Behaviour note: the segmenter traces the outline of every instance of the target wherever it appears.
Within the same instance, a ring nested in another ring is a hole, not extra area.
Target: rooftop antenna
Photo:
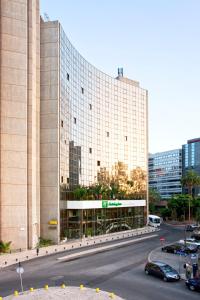
[[[44,20],[48,22],[49,20],[50,22],[50,19],[47,13],[45,11],[44,13]]]
[[[123,68],[121,67],[119,68],[118,69],[118,75],[119,77],[123,77]]]

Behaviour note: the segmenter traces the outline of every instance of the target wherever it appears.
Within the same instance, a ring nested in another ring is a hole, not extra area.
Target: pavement
[[[185,274],[184,263],[186,263],[188,259],[187,257],[176,254],[163,252],[161,249],[162,247],[161,248],[160,246],[155,249],[151,251],[148,257],[148,261],[161,261],[169,265],[175,269],[180,275],[182,279],[185,279]]]
[[[73,249],[80,249],[86,247],[88,248],[95,245],[102,245],[109,242],[113,241],[126,239],[128,238],[135,237],[150,233],[154,233],[157,229],[152,227],[146,226],[148,227],[139,228],[131,230],[104,235],[76,240],[71,240],[67,242],[58,245],[54,245],[46,247],[40,248],[39,254],[37,257],[36,249],[28,250],[20,252],[0,255],[0,270],[11,265],[16,264],[19,262],[29,261],[29,260],[58,253],[66,252]]]
[[[124,299],[120,297],[111,292],[106,292],[99,289],[94,289],[83,287],[51,287],[53,288],[43,289],[39,289],[31,291],[27,291],[22,294],[17,295],[15,292],[16,295],[11,295],[4,298],[2,299],[5,300],[11,300],[16,299],[16,296],[17,296],[17,299],[26,300],[51,300],[49,299],[56,300],[64,299],[67,300],[106,300],[113,299],[118,300],[122,300]]]
[[[157,299],[168,300],[174,299],[179,300],[187,299],[194,300],[199,300],[199,293],[189,291],[182,280],[178,282],[169,283],[152,276],[145,276],[144,267],[147,261],[149,253],[160,245],[160,237],[165,237],[166,243],[170,243],[183,238],[184,232],[181,228],[177,229],[170,226],[162,225],[160,231],[156,232],[158,236],[145,240],[141,240],[92,255],[93,254],[86,255],[79,258],[68,261],[56,259],[65,255],[65,253],[56,253],[53,255],[44,256],[24,262],[22,265],[24,269],[23,278],[23,284],[24,290],[28,290],[32,287],[36,289],[42,289],[47,283],[49,287],[60,287],[63,282],[68,287],[79,287],[82,283],[85,287],[94,289],[98,288],[102,291],[113,292],[123,299],[130,300],[153,300]],[[13,296],[15,290],[20,291],[20,278],[16,271],[15,265],[0,270],[0,296],[5,297],[12,294]],[[110,244],[120,243],[117,239],[113,242],[112,240],[106,244],[98,244],[92,248],[105,246]],[[79,252],[87,248],[81,249],[77,248],[68,252],[71,253]],[[141,237],[136,235],[134,238],[130,237],[128,239],[133,240]],[[156,233],[145,234],[148,236]],[[121,240],[122,243],[127,240]]]

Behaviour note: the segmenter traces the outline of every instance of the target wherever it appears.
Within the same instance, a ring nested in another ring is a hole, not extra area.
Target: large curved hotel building
[[[61,239],[98,235],[140,227],[146,224],[147,204],[147,137],[148,133],[147,118],[147,91],[141,88],[138,82],[125,78],[122,69],[118,69],[118,76],[113,78],[100,71],[85,60],[70,43],[59,22],[44,21],[40,18],[39,0],[8,1],[0,0],[0,169],[0,241],[11,242],[11,247],[17,249],[33,248],[37,245],[39,237],[48,238],[59,244]]]
[[[132,229],[144,225],[146,221],[147,173],[147,91],[139,86],[139,82],[123,77],[123,69],[118,69],[118,78],[113,78],[102,72],[86,61],[73,46],[68,39],[59,22],[55,21],[41,22],[41,235],[57,241],[62,237],[73,238],[91,235],[97,235],[116,231]]]

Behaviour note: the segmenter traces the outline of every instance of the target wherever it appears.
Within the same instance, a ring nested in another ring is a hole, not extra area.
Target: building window
[[[61,183],[63,183],[63,176],[61,176]]]
[[[106,132],[106,136],[109,137],[109,132]]]
[[[64,143],[65,141],[65,145],[67,143],[65,139]]]
[[[77,120],[76,121],[76,117],[74,117],[74,124],[76,124]]]
[[[89,148],[89,153],[92,153],[92,148]]]
[[[127,136],[125,136],[125,141],[127,141]]]
[[[92,104],[89,104],[89,107],[91,111],[92,109]]]
[[[61,127],[63,127],[64,123],[62,119],[61,122]]]
[[[69,74],[67,72],[67,79],[69,82]]]
[[[69,178],[67,178],[67,182],[69,185]]]
[[[100,166],[100,161],[97,161],[97,166]]]
[[[84,94],[84,88],[82,86],[81,89],[82,94]]]

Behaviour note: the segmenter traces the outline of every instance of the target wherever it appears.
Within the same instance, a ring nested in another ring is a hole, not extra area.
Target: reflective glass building
[[[147,91],[139,86],[139,82],[123,77],[123,70],[119,68],[117,78],[113,78],[102,72],[86,61],[73,46],[68,39],[59,22],[41,22],[41,142],[41,236],[50,238],[57,242],[62,237],[73,238],[90,235],[95,235],[134,228],[143,226],[146,222],[147,178],[147,143],[148,135],[147,112]]]
[[[182,146],[182,154],[183,158],[182,163],[183,175],[185,175],[188,170],[194,170],[200,177],[200,138],[196,138],[194,139],[188,140],[186,144]],[[196,187],[193,192],[196,195],[200,194],[200,188],[198,187]]]
[[[167,199],[171,198],[171,196],[182,193],[181,179],[182,173],[182,153],[181,149],[173,150],[151,154],[150,153],[149,160],[149,187],[158,191],[162,199]]]

